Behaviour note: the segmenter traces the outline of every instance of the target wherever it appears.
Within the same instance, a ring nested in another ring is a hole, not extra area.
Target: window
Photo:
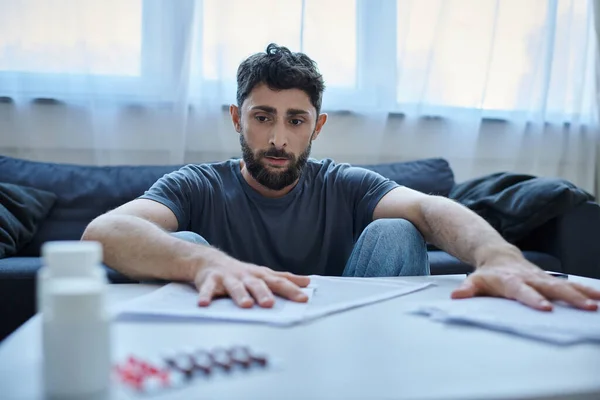
[[[353,0],[255,0],[248,2],[237,0],[203,0],[200,22],[196,24],[196,37],[201,43],[192,47],[201,50],[195,52],[191,72],[196,82],[194,88],[212,88],[217,84],[233,97],[235,90],[235,79],[238,66],[241,61],[252,54],[264,50],[269,43],[273,42],[287,47],[294,51],[302,51],[308,54],[316,61],[326,81],[328,97],[335,96],[342,98],[357,92],[357,2]]]
[[[581,72],[586,59],[585,43],[589,26],[589,2],[574,0],[551,2],[544,0],[505,0],[499,1],[477,0],[420,0],[397,3],[397,50],[398,60],[397,99],[400,105],[408,106],[422,102],[433,107],[453,107],[482,109],[498,116],[500,111],[530,109],[536,105],[550,109],[575,111],[577,90],[568,90],[584,81]],[[549,76],[550,80],[549,90],[541,89]]]
[[[591,1],[572,0],[210,0],[5,0],[0,3],[0,95],[56,97],[103,95],[139,101],[172,101],[186,96],[194,98],[209,97],[227,103],[234,99],[236,68],[244,58],[274,42],[296,51],[304,51],[318,63],[327,85],[324,109],[379,110],[409,113],[416,110],[435,115],[454,109],[479,109],[491,116],[537,107],[545,113],[557,111],[579,112],[587,74],[593,73]]]
[[[69,74],[117,76],[141,76],[142,27],[142,0],[119,0],[85,1],[59,0],[51,2],[35,0],[10,1],[0,6],[0,54],[0,71],[46,74]]]
[[[94,1],[54,0],[50,1],[30,0],[7,0],[0,3],[0,95],[15,97],[48,97],[62,99],[80,96],[85,99],[91,96],[106,95],[112,96],[142,94],[142,79],[144,75],[144,0],[114,0]]]

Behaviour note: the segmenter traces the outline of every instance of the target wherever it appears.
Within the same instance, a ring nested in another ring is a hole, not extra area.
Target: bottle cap
[[[102,263],[102,247],[99,242],[89,241],[51,241],[43,244],[42,249],[42,255],[45,263],[52,272],[53,276],[88,276],[94,271],[92,267]]]
[[[52,317],[60,319],[76,320],[94,318],[101,314],[105,311],[104,295],[105,291],[105,287],[102,283],[86,278],[62,278],[52,281],[48,286],[47,293]]]

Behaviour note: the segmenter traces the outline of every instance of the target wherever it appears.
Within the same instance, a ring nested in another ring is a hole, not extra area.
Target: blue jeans
[[[430,274],[430,269],[425,240],[421,234],[411,222],[403,219],[379,219],[369,224],[361,234],[354,247],[342,275],[348,277],[375,277],[398,276],[421,276]],[[178,238],[189,242],[208,245],[207,241],[201,236],[195,233],[186,231],[182,231],[171,234]]]

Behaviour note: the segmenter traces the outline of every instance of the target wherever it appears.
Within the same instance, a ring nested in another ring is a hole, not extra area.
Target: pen
[[[568,279],[568,275],[566,274],[555,272],[549,271],[547,271],[545,272],[554,277],[555,277],[563,279]]]

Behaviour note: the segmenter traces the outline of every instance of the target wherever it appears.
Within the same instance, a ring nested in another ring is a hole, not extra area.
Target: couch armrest
[[[561,261],[561,272],[592,278],[600,279],[600,205],[596,203],[587,201],[538,228],[525,240],[517,244],[521,249],[541,251],[553,255]]]
[[[566,213],[557,219],[556,224],[556,235],[554,239],[554,244],[557,256],[561,261],[562,266],[565,273],[600,279],[600,205],[593,202],[586,202]]]

